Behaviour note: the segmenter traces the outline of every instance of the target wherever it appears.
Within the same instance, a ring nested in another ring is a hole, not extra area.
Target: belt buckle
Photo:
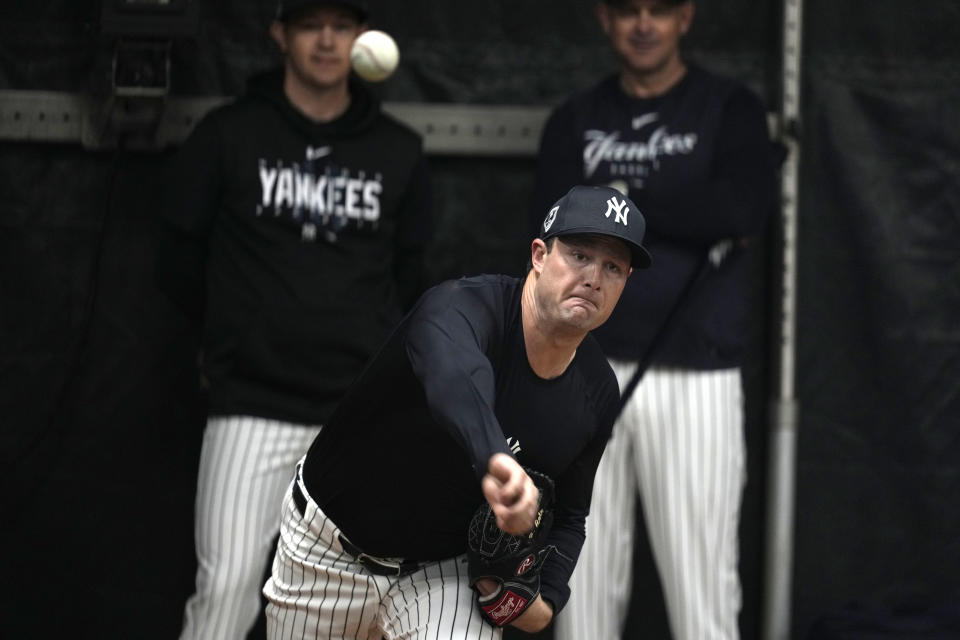
[[[356,557],[359,561],[369,566],[374,565],[370,568],[379,568],[381,571],[386,570],[391,573],[384,575],[401,575],[403,567],[402,563],[398,562],[393,562],[366,554],[362,552]]]
[[[372,572],[379,575],[389,575],[400,576],[405,572],[415,569],[418,563],[414,562],[407,562],[402,558],[384,558],[370,555],[361,550],[339,531],[338,537],[342,547],[346,552]]]

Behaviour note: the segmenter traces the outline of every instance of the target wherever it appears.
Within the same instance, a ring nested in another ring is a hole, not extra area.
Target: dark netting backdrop
[[[957,106],[960,102],[960,5],[950,1],[908,6],[900,2],[841,3],[813,0],[806,7],[803,157],[799,238],[798,387],[801,414],[798,458],[794,608],[796,637],[848,637],[828,634],[846,618],[873,618],[883,629],[902,625],[904,637],[960,637],[960,509],[956,508],[960,479],[960,121]],[[952,632],[934,636],[932,629],[940,629],[952,618]]]
[[[800,410],[792,625],[794,638],[831,637],[826,630],[853,605],[868,616],[950,610],[960,600],[960,444],[960,7],[952,0],[908,4],[891,0],[850,3],[811,0],[806,6],[799,236],[798,387]],[[4,139],[0,151],[0,452],[6,470],[2,505],[8,542],[2,574],[13,587],[4,618],[14,637],[176,638],[193,578],[193,495],[206,401],[191,372],[196,338],[153,285],[154,249],[165,168],[175,149],[88,149],[76,143]],[[615,69],[589,0],[491,0],[479,3],[374,0],[371,25],[393,33],[401,49],[400,68],[377,92],[388,102],[550,106]],[[521,272],[529,240],[523,234],[535,163],[533,156],[431,155],[437,232],[428,263],[434,280],[481,272]],[[101,33],[101,1],[9,0],[0,9],[0,118],[11,119],[4,91],[44,91],[103,98],[115,41]],[[774,387],[779,249],[775,227],[755,257],[753,341],[746,366],[748,475],[741,522],[742,637],[760,638],[768,401]],[[195,35],[175,40],[171,52],[171,96],[233,96],[242,91],[246,77],[279,61],[266,30],[275,9],[274,1],[196,0],[200,17]],[[700,0],[686,50],[692,59],[747,82],[776,112],[779,95],[781,8],[772,0]],[[668,637],[658,581],[645,537],[638,541],[635,591],[625,637]]]

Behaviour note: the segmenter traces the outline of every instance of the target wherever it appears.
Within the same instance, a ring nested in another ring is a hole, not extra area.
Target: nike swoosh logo
[[[634,130],[638,130],[644,126],[658,120],[658,113],[649,113],[641,116],[636,117],[632,119],[632,127]]]
[[[324,146],[315,148],[310,146],[308,146],[306,150],[306,159],[311,160],[321,158],[326,156],[331,153],[331,146]]]

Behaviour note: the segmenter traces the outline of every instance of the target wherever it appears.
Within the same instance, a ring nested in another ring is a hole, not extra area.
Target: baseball
[[[360,34],[354,42],[350,56],[353,69],[362,78],[368,81],[375,82],[383,81],[393,73],[397,66],[399,59],[399,50],[393,38],[387,33],[377,30],[368,30]]]

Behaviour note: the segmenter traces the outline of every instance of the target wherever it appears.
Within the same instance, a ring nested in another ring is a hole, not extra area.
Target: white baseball
[[[628,196],[629,192],[629,187],[626,181],[622,180],[612,180],[608,186],[620,192],[624,196]]]
[[[350,56],[353,69],[362,78],[368,81],[375,82],[383,81],[393,73],[399,61],[399,50],[393,38],[387,33],[377,30],[369,30],[361,33],[354,42]]]

